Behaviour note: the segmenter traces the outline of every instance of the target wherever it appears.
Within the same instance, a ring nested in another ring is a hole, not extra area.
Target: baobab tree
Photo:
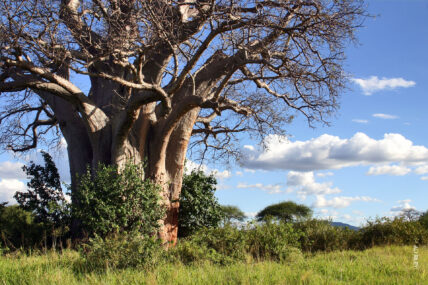
[[[146,161],[145,176],[162,185],[162,195],[167,211],[160,230],[160,237],[165,241],[175,241],[177,232],[178,199],[180,194],[183,166],[188,147],[194,146],[203,156],[213,150],[216,156],[237,154],[233,141],[239,132],[252,132],[262,137],[267,134],[285,132],[285,124],[297,114],[305,116],[310,124],[317,121],[326,122],[326,116],[336,109],[338,96],[346,81],[343,69],[344,48],[349,41],[354,39],[354,29],[360,26],[365,13],[362,0],[147,0],[143,1],[131,0],[0,0],[0,90],[4,108],[1,115],[2,133],[0,140],[4,147],[16,152],[28,151],[54,135],[63,136],[67,142],[73,192],[77,190],[75,174],[83,173],[88,165],[93,167],[100,163],[121,165],[129,159],[136,163]],[[81,85],[82,80],[91,86],[85,90]]]

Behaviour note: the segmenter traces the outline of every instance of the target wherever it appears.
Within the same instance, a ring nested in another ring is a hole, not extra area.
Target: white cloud
[[[407,174],[412,170],[409,168],[404,166],[396,165],[384,165],[380,166],[370,167],[369,171],[366,173],[369,175],[385,175],[402,176]]]
[[[256,189],[264,191],[270,194],[276,194],[283,193],[282,186],[278,184],[269,184],[267,185],[260,183],[253,184],[239,183],[236,187],[240,189]]]
[[[377,114],[373,114],[372,116],[377,118],[384,119],[397,119],[398,117],[399,116],[394,115],[379,113],[375,113]]]
[[[351,80],[355,83],[359,85],[363,91],[364,95],[370,95],[378,91],[386,89],[407,88],[415,86],[416,82],[406,80],[402,78],[389,78],[383,77],[380,79],[376,76],[372,76],[366,79],[360,78],[352,78]]]
[[[336,136],[325,134],[319,137],[304,141],[291,141],[284,137],[273,135],[266,137],[264,143],[266,147],[259,150],[246,152],[242,161],[243,165],[248,168],[270,170],[277,169],[301,171],[309,171],[331,169],[338,169],[351,166],[385,163],[419,163],[428,161],[428,149],[424,146],[417,146],[400,134],[392,133],[384,135],[383,139],[378,140],[371,138],[363,133],[359,132],[349,139],[342,139]]]
[[[410,199],[404,199],[406,200],[401,200],[396,202],[400,205],[392,207],[391,210],[393,212],[399,212],[400,214],[405,210],[409,210],[414,209],[416,208],[410,205],[410,204],[412,200]]]
[[[5,161],[0,163],[0,178],[3,179],[25,179],[26,175],[22,169],[23,165],[22,163],[18,162]]]
[[[415,169],[414,171],[415,173],[420,175],[427,174],[428,172],[428,164],[426,164],[421,166],[420,166]]]
[[[314,202],[313,207],[318,208],[330,207],[335,208],[344,208],[349,206],[353,202],[359,201],[368,202],[379,202],[379,200],[377,199],[366,196],[347,197],[343,196],[339,197],[335,197],[329,200],[328,200],[322,195],[317,195],[316,197],[316,201]]]
[[[332,176],[335,174],[332,172],[320,172],[322,173],[317,173],[316,176],[319,177],[325,177]]]
[[[16,191],[21,191],[21,192],[26,190],[26,188],[25,184],[21,181],[17,179],[3,179],[1,180],[0,181],[0,202],[8,202],[11,204],[15,204],[16,202],[14,198],[13,197]]]
[[[313,172],[302,172],[290,171],[287,175],[287,186],[289,186],[288,191],[296,191],[298,196],[305,200],[308,195],[314,195],[335,194],[339,193],[342,191],[336,187],[333,188],[331,182],[318,183],[315,180]]]
[[[362,124],[366,124],[370,121],[363,119],[353,119],[352,122],[360,123]]]
[[[244,172],[249,173],[255,173],[256,171],[257,170],[245,168],[244,171]]]
[[[420,179],[424,181],[428,181],[428,176],[424,176],[420,178]]]
[[[232,176],[231,172],[227,170],[221,171],[220,171],[216,169],[217,170],[212,171],[213,175],[218,179],[226,179],[231,177]]]
[[[207,166],[203,164],[198,164],[190,160],[186,160],[185,167],[185,174],[189,175],[192,171],[197,170],[195,171],[201,170],[205,175],[209,175],[213,174],[216,179],[225,179],[229,178],[233,175],[230,171],[226,170],[221,171],[217,169],[211,169]]]
[[[243,172],[241,171],[237,171],[234,173],[238,176],[243,176]]]

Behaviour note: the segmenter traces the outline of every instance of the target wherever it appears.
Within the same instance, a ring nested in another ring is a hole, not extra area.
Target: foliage
[[[80,183],[78,186],[78,190],[73,193],[73,198],[80,203],[73,205],[73,216],[81,221],[85,231],[90,236],[98,235],[104,239],[109,233],[120,232],[137,232],[144,235],[150,235],[154,233],[159,226],[158,220],[162,218],[164,214],[164,208],[160,203],[160,187],[156,185],[149,180],[142,180],[143,174],[143,170],[141,166],[127,162],[119,175],[117,166],[107,166],[100,164],[93,175],[88,167],[87,173],[80,178]]]
[[[140,268],[147,269],[153,267],[156,263],[160,261],[163,253],[163,249],[160,241],[156,237],[142,236],[138,233],[125,234],[112,234],[105,238],[97,237],[90,239],[89,243],[83,245],[83,256],[85,257],[86,265],[87,266],[93,269],[111,269],[134,268]]]
[[[301,218],[309,218],[312,214],[312,210],[308,207],[302,204],[297,204],[291,201],[287,201],[279,203],[270,205],[265,208],[259,212],[255,217],[260,221],[272,218],[280,220],[285,222],[289,222],[297,220]]]
[[[419,221],[428,231],[428,211],[427,211],[423,213],[422,213],[420,217],[419,216]]]
[[[178,235],[181,237],[185,237],[190,235],[200,229],[206,227],[217,227],[222,219],[223,217],[221,208],[214,194],[217,182],[213,175],[206,176],[201,170],[194,170],[188,175],[184,175],[183,180],[180,198],[179,219],[179,226]]]
[[[366,226],[360,230],[361,238],[361,245],[365,248],[381,245],[391,245],[389,244],[401,245],[428,244],[428,229],[424,228],[418,221],[410,221],[406,220],[402,217],[391,218],[385,217],[381,218],[377,218],[372,221],[368,221]]]
[[[346,228],[333,226],[328,220],[309,219],[305,221],[301,221],[294,224],[294,228],[305,233],[301,236],[299,241],[300,243],[300,248],[304,251],[314,252],[319,251],[323,251],[344,250],[353,248],[358,241],[358,232]]]
[[[29,166],[23,166],[23,170],[30,180],[27,184],[28,190],[25,192],[16,192],[14,196],[21,208],[30,211],[34,213],[36,222],[43,223],[47,225],[51,224],[57,226],[68,224],[70,216],[69,205],[65,198],[61,185],[60,176],[51,156],[47,152],[41,151],[44,161],[44,166],[38,165],[31,161]]]
[[[0,244],[7,249],[12,250],[20,248],[27,248],[39,245],[43,242],[44,228],[41,224],[35,222],[35,218],[34,214],[21,208],[16,205],[0,207],[0,233],[1,235]]]
[[[244,221],[246,217],[245,213],[240,210],[237,206],[227,205],[221,205],[221,210],[223,214],[223,224],[228,224],[232,222],[233,220],[242,222],[243,221]]]
[[[247,240],[247,248],[250,255],[257,260],[262,260],[285,261],[289,259],[290,255],[300,251],[296,250],[299,246],[299,239],[304,234],[300,231],[293,228],[292,224],[281,222],[276,224],[269,221],[260,225],[248,224],[252,227],[246,230]]]

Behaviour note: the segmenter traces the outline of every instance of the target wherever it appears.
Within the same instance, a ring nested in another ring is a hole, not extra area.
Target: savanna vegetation
[[[346,284],[350,282],[357,284],[377,283],[399,284],[407,280],[418,284],[427,279],[428,239],[428,228],[425,222],[426,214],[415,215],[406,213],[402,216],[393,218],[378,218],[369,221],[359,231],[333,226],[329,221],[312,218],[310,208],[288,201],[266,207],[256,216],[265,218],[244,222],[245,215],[236,206],[220,206],[214,195],[216,182],[215,178],[200,171],[193,171],[185,177],[183,193],[183,211],[188,219],[184,226],[186,230],[175,246],[167,250],[155,233],[163,210],[157,186],[141,179],[141,168],[127,163],[120,176],[112,166],[100,166],[94,179],[89,179],[90,173],[81,178],[80,191],[82,206],[78,210],[69,206],[60,186],[55,182],[60,180],[50,155],[44,152],[45,166],[32,164],[23,168],[29,177],[29,193],[17,193],[18,205],[9,206],[2,204],[0,208],[0,228],[1,234],[0,281],[6,284],[59,283],[120,283],[124,279],[128,283],[177,283],[181,284],[244,283],[274,284],[283,283]],[[86,234],[81,239],[71,242],[69,230],[72,215],[78,215]],[[79,210],[89,208],[93,214],[85,217]],[[416,268],[413,258],[418,255]]]

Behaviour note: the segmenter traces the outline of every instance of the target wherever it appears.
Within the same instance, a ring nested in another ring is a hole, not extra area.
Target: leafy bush
[[[161,259],[164,251],[160,241],[155,237],[142,236],[137,233],[132,234],[112,234],[105,238],[97,237],[90,239],[89,243],[85,244],[82,248],[83,255],[86,259],[87,267],[91,269],[101,270],[108,269],[139,268],[146,269],[151,268],[157,264]]]
[[[285,261],[289,259],[291,253],[296,253],[296,248],[299,247],[299,240],[303,233],[299,230],[293,228],[292,224],[283,222],[277,223],[269,222],[269,221],[260,225],[256,225],[246,230],[247,237],[247,241],[246,241],[249,254],[254,258],[258,260],[264,260]]]
[[[194,170],[188,175],[184,175],[183,180],[183,184],[180,197],[179,220],[179,224],[178,235],[181,237],[186,237],[205,227],[217,227],[223,218],[223,213],[219,204],[214,194],[217,182],[213,175],[207,176],[201,171]]]
[[[16,205],[11,205],[13,206],[0,207],[0,232],[1,236],[0,243],[5,248],[9,250],[14,250],[20,248],[27,248],[42,245],[43,241],[45,237],[43,225],[35,222],[34,214],[21,208]]]
[[[364,248],[380,245],[389,245],[393,244],[398,245],[412,245],[416,243],[423,244],[428,244],[428,229],[424,228],[422,224],[418,221],[407,221],[402,217],[390,218],[384,217],[382,218],[378,218],[373,221],[368,221],[367,225],[360,230],[361,238],[361,243]]]
[[[355,247],[358,242],[357,240],[358,232],[345,228],[332,226],[329,221],[325,220],[311,219],[304,221],[298,222],[294,224],[294,228],[304,233],[304,234],[300,236],[299,242],[302,250],[311,252],[322,251],[345,250],[352,246]]]
[[[161,206],[159,192],[160,194],[160,188],[149,180],[142,180],[143,174],[143,170],[141,166],[131,164],[127,163],[119,175],[118,170],[116,166],[109,166],[99,165],[93,176],[88,168],[86,174],[81,177],[77,192],[73,193],[73,197],[77,202],[73,207],[73,216],[81,221],[84,229],[89,236],[93,236],[97,235],[103,238],[111,233],[120,232],[137,232],[143,235],[150,235],[154,233],[159,226],[158,220],[162,218],[164,214],[164,207]]]
[[[207,261],[217,264],[226,265],[235,262],[247,261],[249,259],[282,261],[289,260],[291,256],[295,257],[301,254],[297,248],[299,239],[302,233],[293,229],[290,224],[282,223],[278,224],[274,223],[268,223],[260,225],[254,224],[248,224],[244,229],[239,229],[228,224],[220,228],[205,228],[197,232],[188,238],[179,240],[176,247],[168,253],[183,263],[195,263]]]
[[[419,216],[419,221],[424,228],[428,230],[428,211],[427,211],[423,213],[422,213],[420,217]]]

